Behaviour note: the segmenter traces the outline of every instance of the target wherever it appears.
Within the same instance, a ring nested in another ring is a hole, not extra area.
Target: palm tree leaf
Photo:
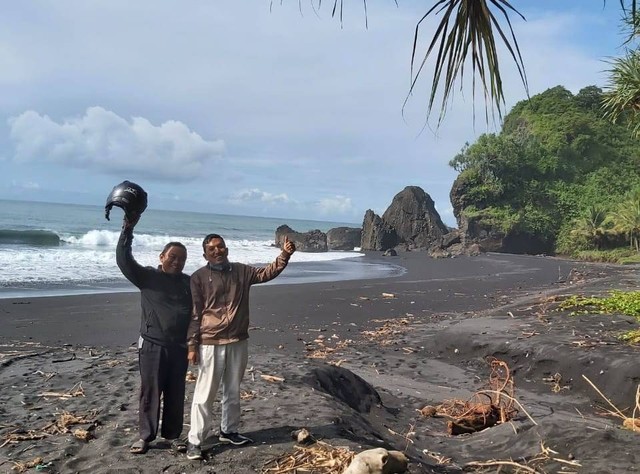
[[[454,82],[459,79],[462,88],[466,61],[471,62],[472,74],[472,97],[476,94],[477,81],[479,81],[485,101],[485,116],[488,121],[488,110],[495,108],[501,118],[504,101],[504,95],[494,31],[503,42],[516,65],[527,94],[528,88],[523,60],[509,17],[508,9],[524,18],[507,0],[438,0],[419,21],[416,27],[411,63],[411,87],[408,95],[412,94],[428,59],[434,51],[435,45],[439,43],[438,53],[436,58],[427,109],[427,117],[433,112],[439,93],[441,93],[438,125],[442,122],[453,94]],[[425,19],[433,14],[442,16],[430,43],[417,68],[416,63],[420,28]],[[509,36],[506,35],[492,9],[499,11],[506,20]]]

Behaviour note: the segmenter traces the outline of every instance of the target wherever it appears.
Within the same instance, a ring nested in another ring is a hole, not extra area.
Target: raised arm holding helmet
[[[136,200],[142,193],[132,194],[125,190],[116,195],[128,200],[110,201],[125,210],[125,217],[116,250],[116,262],[124,276],[141,291],[141,321],[138,348],[139,367],[141,379],[139,403],[139,438],[130,448],[130,453],[143,454],[160,431],[162,437],[169,441],[171,447],[178,451],[186,451],[186,443],[180,439],[183,428],[185,385],[185,377],[188,366],[187,359],[186,336],[190,318],[192,301],[189,278],[183,271],[187,256],[187,250],[181,242],[170,242],[160,251],[158,268],[141,266],[135,259],[132,252],[133,231],[146,205],[146,192],[143,205]],[[160,423],[161,401],[162,399],[162,423]]]

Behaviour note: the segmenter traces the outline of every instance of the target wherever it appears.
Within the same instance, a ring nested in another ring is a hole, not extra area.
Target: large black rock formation
[[[328,250],[343,250],[352,251],[356,247],[360,247],[361,244],[362,228],[344,227],[337,227],[329,230],[326,235],[327,244]]]
[[[284,241],[285,235],[294,242],[298,251],[307,252],[327,252],[327,239],[326,234],[319,230],[313,230],[303,233],[297,232],[286,225],[281,225],[276,229],[275,236],[275,245],[281,248]]]
[[[430,196],[422,188],[415,186],[408,186],[394,197],[391,204],[380,218],[369,209],[365,214],[363,225],[361,248],[365,250],[385,250],[395,247],[400,247],[410,250],[426,250],[441,243],[442,239],[449,231],[448,227],[443,223]]]

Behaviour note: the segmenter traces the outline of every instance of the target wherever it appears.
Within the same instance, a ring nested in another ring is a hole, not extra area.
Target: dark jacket
[[[274,262],[264,267],[255,267],[239,263],[231,263],[230,267],[223,271],[213,270],[209,264],[195,271],[191,278],[191,289],[193,296],[193,314],[188,333],[188,346],[195,348],[201,345],[212,345],[227,344],[247,339],[249,324],[249,293],[251,285],[267,282],[277,277],[286,267],[290,258],[289,254],[282,252]]]
[[[141,302],[142,314],[140,332],[143,339],[165,346],[179,345],[186,346],[186,336],[191,314],[192,302],[189,276],[185,274],[173,275],[151,267],[143,267],[135,261],[131,249],[133,234],[131,229],[123,229],[117,245],[116,256],[117,263],[124,276],[132,283],[141,290]]]

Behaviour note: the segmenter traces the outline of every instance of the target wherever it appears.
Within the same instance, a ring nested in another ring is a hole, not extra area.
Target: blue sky
[[[433,1],[368,1],[368,29],[360,1],[347,2],[343,24],[331,16],[331,2],[324,2],[318,11],[304,0],[273,1],[152,0],[30,0],[5,3],[0,21],[0,198],[103,205],[112,186],[125,179],[138,182],[148,191],[151,208],[361,223],[367,208],[382,214],[396,193],[408,185],[420,186],[430,194],[446,224],[455,225],[448,194],[456,174],[447,164],[466,143],[495,128],[485,126],[483,104],[477,100],[475,125],[469,82],[455,95],[443,124],[436,130],[424,124],[431,63],[403,111],[410,81],[410,61],[415,25]],[[605,86],[607,64],[602,60],[621,54],[620,11],[619,1],[583,0],[517,0],[512,3],[526,16],[526,22],[511,16],[526,65],[531,95],[561,84],[575,93],[587,85]],[[526,96],[514,66],[504,55],[502,62],[508,108]],[[425,47],[436,20],[431,19],[422,27],[418,47]]]

